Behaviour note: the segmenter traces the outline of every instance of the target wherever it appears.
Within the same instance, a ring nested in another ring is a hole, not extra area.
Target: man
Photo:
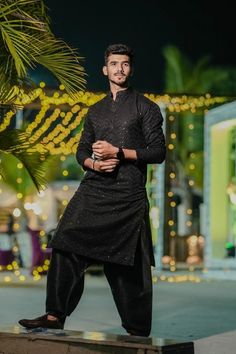
[[[101,262],[104,267],[104,272],[108,280],[123,326],[130,335],[149,336],[151,328],[152,302],[152,289],[151,266],[154,262],[149,220],[148,202],[145,190],[147,163],[163,163],[165,156],[165,141],[162,129],[163,119],[158,106],[131,88],[128,82],[133,70],[133,54],[130,48],[122,44],[109,45],[105,53],[105,64],[102,72],[108,77],[110,88],[109,94],[90,108],[86,118],[76,157],[86,171],[85,175],[78,189],[68,205],[59,223],[51,245],[53,249],[47,284],[46,314],[33,320],[24,319],[18,322],[26,328],[44,327],[49,328],[63,328],[66,316],[70,315],[78,304],[83,291],[85,270],[93,263]]]

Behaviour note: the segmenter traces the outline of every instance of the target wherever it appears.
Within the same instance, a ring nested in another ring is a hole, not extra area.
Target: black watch
[[[124,152],[122,148],[119,148],[119,151],[117,153],[117,159],[121,161],[123,161],[125,158]]]

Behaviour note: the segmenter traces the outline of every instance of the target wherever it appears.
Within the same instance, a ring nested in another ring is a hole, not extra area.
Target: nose
[[[118,72],[123,72],[123,66],[120,62],[120,64],[118,64],[118,69],[117,67]]]

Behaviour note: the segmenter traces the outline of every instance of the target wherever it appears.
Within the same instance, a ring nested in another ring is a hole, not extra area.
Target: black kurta
[[[60,221],[50,246],[89,257],[97,260],[127,265],[133,265],[134,257],[138,239],[142,235],[146,240],[150,252],[151,264],[154,265],[154,261],[149,220],[148,202],[145,188],[147,167],[147,163],[162,163],[165,157],[165,141],[162,129],[163,119],[159,107],[148,99],[131,88],[118,93],[115,102],[110,94],[90,108],[85,120],[84,129],[81,137],[76,156],[79,163],[83,166],[85,159],[92,156],[92,144],[98,140],[105,140],[115,146],[130,149],[135,149],[137,153],[137,161],[126,160],[118,165],[113,173],[102,173],[91,170],[87,170],[81,183],[68,205]]]

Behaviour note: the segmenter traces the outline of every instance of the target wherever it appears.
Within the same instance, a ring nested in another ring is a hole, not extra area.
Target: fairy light
[[[15,103],[22,107],[29,105],[37,106],[39,110],[33,122],[29,124],[26,130],[30,136],[30,141],[39,153],[47,151],[52,155],[59,155],[61,161],[65,161],[68,155],[76,152],[77,147],[81,134],[81,129],[78,129],[86,114],[89,107],[100,100],[105,97],[105,93],[96,93],[79,91],[76,96],[75,100],[71,99],[65,91],[65,87],[61,84],[58,89],[53,92],[48,93],[45,82],[41,81],[38,87],[29,94],[21,91]],[[176,144],[174,141],[178,135],[174,126],[177,119],[177,114],[181,114],[181,112],[190,112],[195,113],[200,109],[203,113],[207,112],[210,108],[217,104],[222,104],[228,101],[228,97],[213,97],[209,94],[195,97],[184,95],[177,97],[173,97],[167,94],[161,95],[149,94],[145,93],[144,95],[154,102],[165,107],[168,113],[167,118],[171,126],[170,141],[167,145],[170,154],[174,154],[176,150]],[[5,116],[0,126],[0,132],[8,128],[15,114],[12,110],[5,114]],[[174,192],[168,189],[167,194],[169,206],[172,210],[177,207],[174,197]],[[41,211],[39,207],[32,207],[32,203],[25,203],[24,206],[26,210],[33,210],[35,214],[40,215]],[[168,225],[171,229],[169,235],[174,238],[176,235],[174,220],[169,219]],[[176,175],[174,171],[170,171],[169,176],[170,180],[175,184]],[[196,167],[195,163],[189,163],[189,170],[194,171]],[[65,177],[69,176],[69,172],[65,168],[61,173]],[[39,280],[41,277],[38,271],[34,275],[34,280]],[[191,123],[187,126],[192,132],[195,128],[195,125]],[[16,183],[20,185],[23,181],[22,178],[16,177]],[[195,183],[193,179],[189,179],[189,186],[193,187]],[[16,167],[21,170],[24,166],[19,162]],[[23,199],[22,193],[17,193],[17,199]],[[62,191],[68,191],[69,187],[65,184]],[[47,220],[47,215],[41,215],[41,220]],[[19,228],[19,224],[15,222],[14,227],[15,230]],[[62,203],[65,207],[68,202],[65,198]],[[41,271],[44,271],[48,264],[46,262]],[[190,157],[195,159],[195,154],[191,152]],[[187,214],[191,215],[193,213],[186,210]],[[40,236],[44,237],[43,231]],[[18,277],[20,275],[17,270]]]

